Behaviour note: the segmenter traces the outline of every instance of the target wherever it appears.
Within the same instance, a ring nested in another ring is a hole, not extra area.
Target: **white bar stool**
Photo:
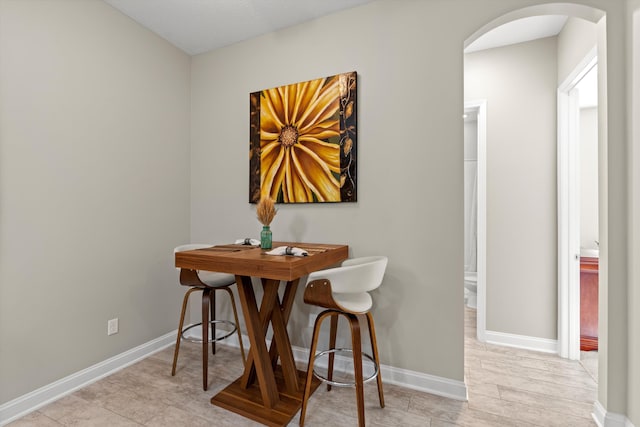
[[[180,345],[182,339],[193,342],[202,343],[203,383],[203,388],[206,392],[208,386],[208,344],[212,345],[212,354],[216,353],[215,343],[229,337],[237,332],[242,356],[244,362],[245,356],[235,300],[230,288],[235,282],[235,276],[217,272],[201,271],[180,269],[180,284],[189,287],[184,297],[180,317],[172,368],[172,376],[175,376]],[[194,291],[202,291],[202,321],[184,328],[184,319],[189,297]],[[222,320],[216,319],[215,310],[215,291],[225,291],[230,297],[235,323],[228,320]],[[176,247],[173,253],[212,247],[212,244],[189,244]],[[184,335],[187,331],[198,326],[202,326],[202,339],[191,338]],[[225,324],[233,328],[221,336],[216,336],[216,324]],[[211,328],[211,337],[209,337],[209,328]]]
[[[304,425],[305,415],[310,394],[313,375],[328,384],[328,391],[333,386],[355,386],[356,394],[359,426],[365,427],[363,384],[373,378],[377,379],[378,394],[381,407],[384,407],[384,400],[381,375],[379,369],[380,364],[373,318],[370,312],[372,300],[368,292],[380,287],[388,260],[386,256],[377,256],[351,259],[343,262],[340,267],[310,273],[304,295],[304,303],[328,308],[317,316],[314,327],[300,418],[300,426]],[[332,381],[335,352],[352,352],[353,358],[355,382],[351,383]],[[352,349],[339,349],[335,348],[338,319],[341,314],[349,321],[352,338]],[[320,329],[323,319],[331,317],[330,341],[328,350],[316,354]],[[366,315],[372,348],[373,357],[362,353],[359,316]],[[326,379],[313,370],[315,359],[327,353],[329,360],[328,373]],[[366,379],[363,378],[362,361],[363,356],[374,362],[375,372]]]

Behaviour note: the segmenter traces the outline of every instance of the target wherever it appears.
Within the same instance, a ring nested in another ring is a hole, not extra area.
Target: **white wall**
[[[597,107],[580,109],[580,195],[580,229],[581,248],[597,249],[598,247],[595,242],[599,239],[598,234],[598,148]]]
[[[477,161],[478,155],[478,123],[476,118],[472,120],[464,120],[464,160],[470,160]]]
[[[1,404],[176,329],[181,293],[173,269],[172,247],[189,239],[189,57],[99,0],[0,0],[0,404]],[[106,337],[107,320],[118,316],[120,333]]]
[[[592,22],[580,18],[570,17],[561,31],[558,35],[558,82],[562,83],[564,80],[597,44],[597,36],[596,25]]]
[[[593,249],[597,247],[594,241],[599,240],[598,223],[598,127],[597,108],[581,109],[580,124],[581,143],[580,148],[581,161],[580,166],[581,210],[581,247]],[[598,31],[595,23],[575,17],[570,17],[558,36],[558,84],[563,83],[567,78],[592,50],[597,48]]]
[[[477,271],[477,179],[478,123],[477,119],[471,120],[465,119],[464,124],[464,233],[464,271]]]
[[[487,282],[486,324],[487,330],[540,338],[555,339],[557,328],[557,307],[556,156],[556,37],[465,54],[465,99],[487,99]]]

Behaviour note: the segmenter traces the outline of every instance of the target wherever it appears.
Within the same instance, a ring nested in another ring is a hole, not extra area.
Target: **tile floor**
[[[466,310],[465,365],[469,402],[448,399],[387,384],[384,389],[386,406],[383,410],[378,406],[375,381],[365,386],[366,421],[368,426],[413,426],[430,427],[477,426],[596,426],[590,415],[597,392],[596,380],[585,368],[590,363],[568,361],[552,355],[483,344],[475,339],[475,311]],[[12,423],[9,427],[46,426],[229,426],[240,427],[257,425],[251,421],[210,404],[210,397],[240,375],[242,367],[238,350],[220,345],[217,355],[210,358],[210,391],[204,392],[201,387],[200,346],[186,343],[181,349],[178,374],[174,377],[170,376],[173,347],[164,350],[140,362],[58,400]],[[347,388],[335,388],[329,393],[321,386],[310,400],[306,426],[357,426],[354,390]],[[298,426],[298,415],[289,425]]]

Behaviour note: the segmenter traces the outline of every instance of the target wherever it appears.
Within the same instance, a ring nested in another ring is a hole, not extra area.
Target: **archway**
[[[488,32],[505,24],[523,18],[544,15],[563,15],[583,19],[597,24],[605,15],[603,11],[586,6],[573,4],[557,3],[529,7],[510,12],[497,18],[483,26],[464,42],[465,48]],[[569,273],[566,263],[558,262],[558,282],[557,299],[558,303],[557,342],[553,347],[551,342],[545,343],[547,351],[557,352],[564,357],[568,356],[567,351],[563,350],[568,346],[569,316],[575,315],[575,306],[571,312],[570,302],[568,298],[568,282],[566,278]],[[487,306],[486,298],[487,292],[486,264],[482,266],[478,265],[478,339],[486,338],[485,321]],[[565,243],[559,242],[558,247],[559,258],[564,259],[575,255],[570,253]],[[606,110],[599,115],[599,127],[606,129]],[[601,75],[598,80],[606,78],[606,58],[602,57]],[[607,152],[606,138],[600,138],[600,152]],[[600,177],[600,188],[606,188],[607,175],[603,173]],[[526,342],[519,342],[513,341],[507,344],[526,347]],[[481,235],[487,231],[478,229],[478,241],[481,242]],[[487,212],[479,212],[478,215],[486,218]],[[478,261],[488,258],[479,254]],[[558,224],[559,228],[558,233],[562,234],[562,225]],[[566,76],[558,77],[558,84]],[[607,226],[606,222],[602,222],[601,229]],[[600,96],[606,99],[606,94],[601,92]],[[601,203],[598,210],[603,211],[603,204]],[[605,84],[601,84],[600,88],[606,88]],[[478,206],[484,204],[479,201]],[[478,220],[479,227],[482,222]],[[486,247],[478,250],[486,250]]]

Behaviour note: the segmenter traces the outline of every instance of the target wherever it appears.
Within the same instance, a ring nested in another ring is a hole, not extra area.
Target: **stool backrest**
[[[310,274],[308,278],[309,282],[319,279],[328,279],[331,283],[331,291],[337,293],[359,293],[371,291],[379,287],[382,281],[387,264],[388,258],[384,256],[373,256],[369,257],[354,258],[344,261],[340,267],[318,271]]]

